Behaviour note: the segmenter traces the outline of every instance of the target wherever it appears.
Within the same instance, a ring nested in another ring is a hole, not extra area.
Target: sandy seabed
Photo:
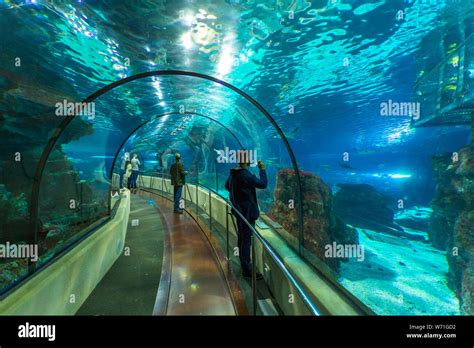
[[[379,315],[459,315],[459,302],[454,293],[448,286],[446,277],[448,270],[448,265],[445,252],[432,247],[427,241],[415,241],[369,230],[357,228],[359,236],[359,243],[364,246],[365,258],[363,262],[353,259],[341,264],[340,279],[341,284]],[[428,240],[427,233],[406,229],[409,234],[424,234]]]

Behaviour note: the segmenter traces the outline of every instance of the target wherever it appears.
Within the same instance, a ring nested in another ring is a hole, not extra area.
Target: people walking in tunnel
[[[155,156],[156,157],[157,165],[155,167],[155,171],[158,172],[162,172],[164,167],[163,166],[163,161],[162,156],[163,152],[157,152]]]
[[[120,189],[123,189],[124,185],[123,180],[124,182],[124,175],[126,171],[126,165],[129,160],[130,162],[130,154],[127,152],[126,151],[122,157],[121,157],[120,176],[119,181]]]
[[[252,174],[248,169],[250,163],[244,162],[240,163],[238,168],[230,169],[230,175],[225,184],[225,188],[229,191],[229,196],[234,208],[240,212],[244,218],[248,221],[251,226],[255,227],[255,222],[258,218],[260,214],[257,201],[256,192],[256,188],[263,189],[267,188],[267,177],[264,165],[261,161],[258,161],[258,167],[260,171],[259,178]],[[251,242],[252,230],[237,213],[233,212],[237,221],[237,230],[239,255],[242,271],[242,275],[247,278],[251,277],[252,273],[251,256]],[[257,272],[257,279],[263,279],[263,276]]]
[[[185,177],[187,173],[185,170],[184,166],[181,162],[181,156],[178,152],[175,156],[175,163],[171,166],[170,171],[171,179],[171,183],[174,189],[174,212],[179,214],[183,214],[183,210],[180,204],[182,192],[182,189],[185,184]]]
[[[130,187],[132,191],[132,192],[136,192],[138,175],[139,175],[139,167],[141,164],[138,158],[138,154],[134,152],[134,156],[132,160],[131,161],[132,168],[132,172],[130,180],[131,182]]]

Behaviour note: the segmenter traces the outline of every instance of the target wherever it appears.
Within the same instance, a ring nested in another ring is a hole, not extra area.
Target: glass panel
[[[79,118],[83,116],[75,116],[69,127],[52,150],[46,163],[40,188],[39,203],[39,215],[38,240],[40,255],[40,260],[37,264],[38,268],[79,238],[93,225],[105,220],[109,213],[110,198],[109,193],[109,174],[106,168],[106,159],[110,157],[109,153],[105,152],[107,140],[104,133],[94,129],[91,122]]]
[[[266,164],[269,182],[268,189],[257,191],[263,219],[310,263],[323,270],[375,311],[382,314],[472,314],[472,282],[468,272],[472,267],[472,246],[472,137],[468,134],[472,127],[474,59],[474,20],[470,1],[431,1],[382,2],[362,4],[351,1],[281,1],[264,4],[257,2],[203,0],[198,2],[122,1],[93,2],[9,1],[0,2],[0,136],[0,241],[18,244],[36,242],[32,227],[36,223],[43,263],[108,213],[111,179],[113,191],[118,190],[121,150],[138,151],[144,174],[164,169],[173,146],[181,149],[198,140],[198,148],[205,160],[197,161],[194,153],[185,156],[193,177],[227,195],[223,185],[235,163],[219,163],[216,151],[248,149]],[[249,94],[269,111],[288,138],[301,171],[299,184],[287,148],[264,115],[238,93],[211,81],[189,76],[152,76],[122,85],[95,99],[94,118],[75,118],[54,146],[44,167],[39,202],[31,201],[33,177],[48,140],[64,118],[56,116],[57,103],[79,101],[114,81],[156,69],[197,71],[225,80]],[[26,261],[1,259],[0,264],[0,289],[6,289],[26,274]],[[40,210],[39,221],[27,221],[37,202]],[[138,129],[145,122],[164,113],[169,114]],[[298,226],[298,209],[303,213],[303,226]],[[339,258],[337,246],[349,246]],[[364,257],[355,257],[363,246]]]

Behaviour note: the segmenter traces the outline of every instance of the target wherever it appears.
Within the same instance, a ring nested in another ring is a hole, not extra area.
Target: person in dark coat
[[[267,186],[267,177],[264,165],[260,160],[257,165],[260,171],[259,178],[252,174],[248,169],[249,163],[240,163],[238,168],[230,169],[230,175],[225,184],[225,188],[229,193],[230,199],[235,209],[239,211],[251,226],[255,227],[255,222],[258,218],[260,214],[256,194],[256,188],[264,190]],[[236,216],[239,254],[243,277],[250,278],[252,273],[251,256],[251,242],[252,230],[236,212],[232,212]],[[258,273],[256,279],[263,279],[262,275]]]
[[[183,210],[180,205],[181,197],[182,193],[182,189],[185,184],[185,177],[187,173],[184,168],[183,164],[181,162],[181,156],[177,153],[175,156],[175,163],[171,166],[170,170],[171,180],[171,185],[173,185],[174,191],[174,212],[179,214],[183,214]]]

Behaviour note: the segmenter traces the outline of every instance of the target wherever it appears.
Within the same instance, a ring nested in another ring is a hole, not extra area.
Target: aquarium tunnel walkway
[[[186,182],[183,189],[185,208],[183,215],[173,214],[171,181],[164,172],[140,172],[137,190],[119,189],[119,156],[126,146],[133,147],[163,133],[160,127],[166,122],[176,123],[187,116],[209,120],[208,131],[221,133],[238,148],[260,148],[262,158],[269,157],[276,146],[260,136],[267,127],[273,128],[276,135],[269,138],[280,141],[280,154],[285,151],[284,167],[292,171],[296,185],[293,192],[296,202],[302,202],[302,192],[299,169],[291,146],[275,120],[256,100],[234,86],[208,75],[182,71],[162,70],[130,76],[108,85],[86,98],[82,103],[90,103],[106,96],[117,87],[152,77],[183,77],[201,80],[224,87],[242,99],[236,108],[240,126],[224,118],[220,119],[217,110],[197,111],[168,111],[147,119],[136,119],[134,124],[128,124],[124,137],[106,149],[113,159],[106,183],[108,187],[108,215],[89,226],[73,244],[55,253],[47,264],[38,269],[29,264],[27,277],[0,298],[0,312],[8,314],[123,315],[365,315],[374,313],[340,285],[324,268],[315,267],[302,259],[303,233],[303,214],[301,205],[297,203],[295,217],[299,231],[297,247],[291,246],[282,236],[282,226],[273,223],[271,218],[263,212],[253,231],[252,254],[253,275],[250,279],[242,277],[237,249],[237,228],[230,201],[220,193],[219,188],[224,182],[219,180],[216,162],[215,187],[196,177]],[[71,115],[64,118],[53,132],[42,153],[35,170],[29,208],[31,229],[35,232],[31,242],[38,244],[42,231],[41,206],[43,173],[54,168],[55,159],[51,155],[78,121]],[[191,136],[177,134],[178,140],[187,140]],[[91,189],[92,203],[100,197]],[[263,274],[263,280],[257,280],[256,273]]]
[[[79,315],[235,315],[234,302],[222,270],[204,234],[188,213],[181,215],[174,214],[172,204],[169,200],[158,195],[144,192],[139,195],[131,195],[131,208],[125,245],[131,251],[130,255],[122,254],[76,314]]]
[[[116,315],[228,315],[361,315],[369,313],[312,268],[307,266],[268,224],[264,215],[257,223],[253,241],[255,270],[265,275],[263,280],[248,279],[241,276],[239,257],[233,253],[237,243],[235,223],[228,201],[218,193],[204,186],[186,183],[183,194],[185,203],[184,214],[174,214],[173,209],[171,180],[164,177],[141,175],[137,191],[125,189],[112,192],[113,213],[110,219],[41,271],[20,285],[0,301],[0,311],[11,314],[42,314],[91,316]],[[114,173],[113,186],[119,178]]]
[[[136,195],[127,190],[118,193],[126,200],[130,199],[130,210],[123,252],[77,311],[76,315],[247,315],[254,309],[256,315],[279,315],[283,313],[265,282],[257,282],[240,277],[240,265],[237,259],[224,256],[222,248],[219,244],[225,236],[224,226],[219,226],[219,218],[213,219],[211,210],[206,210],[206,203],[201,209],[193,199],[189,185],[184,186],[186,207],[182,215],[173,213],[172,188],[169,179],[149,177],[139,177],[140,187]],[[236,244],[235,235],[230,243]]]
[[[173,213],[172,188],[169,179],[142,176],[139,180],[141,186],[135,194],[126,189],[120,193],[122,201],[129,200],[130,208],[125,239],[123,246],[124,250],[77,311],[76,315],[247,315],[320,314],[324,307],[309,299],[312,295],[303,290],[296,291],[298,305],[290,311],[282,305],[278,294],[274,294],[275,286],[281,287],[280,291],[286,288],[303,288],[303,285],[293,279],[286,279],[287,285],[282,281],[285,276],[278,273],[284,270],[264,270],[269,266],[264,263],[262,271],[268,277],[261,281],[254,281],[241,277],[238,258],[225,256],[225,237],[231,235],[230,244],[236,245],[235,228],[227,232],[221,222],[222,216],[212,216],[213,212],[223,211],[221,197],[216,195],[210,196],[204,189],[196,194],[196,188],[191,184],[185,186],[184,195],[186,206],[183,215]],[[210,201],[203,199],[203,206],[196,205],[195,197],[202,196],[212,197]],[[255,256],[264,259],[265,247],[261,246],[260,254]],[[281,261],[280,256],[275,256],[277,261]],[[278,262],[271,266],[278,268]],[[262,221],[259,225],[267,228]],[[282,263],[282,268],[289,272]]]

